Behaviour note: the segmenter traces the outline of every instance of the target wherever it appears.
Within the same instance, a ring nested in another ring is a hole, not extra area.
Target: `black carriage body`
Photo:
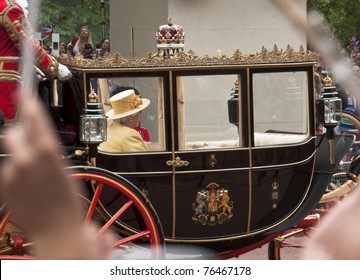
[[[102,83],[111,77],[111,84],[136,87],[142,96],[150,99],[153,107],[143,110],[142,123],[151,132],[150,152],[130,152],[110,153],[99,151],[96,159],[97,165],[124,177],[136,185],[148,198],[159,215],[166,240],[177,242],[217,242],[269,234],[284,224],[291,227],[315,207],[316,200],[304,207],[315,187],[312,183],[314,176],[316,150],[313,73],[314,55],[301,51],[297,53],[290,49],[285,51],[263,52],[259,54],[247,56],[237,53],[232,57],[199,58],[191,54],[180,53],[176,58],[166,60],[152,56],[142,59],[132,58],[126,61],[119,54],[92,61],[69,58],[62,61],[70,67],[75,76],[65,88],[71,89],[72,96],[79,104],[86,101],[91,88],[95,88],[104,107],[108,107],[108,84],[104,87]],[[106,206],[110,212],[115,211],[116,205],[109,200]],[[325,188],[319,188],[320,197]],[[302,217],[295,215],[301,209]]]

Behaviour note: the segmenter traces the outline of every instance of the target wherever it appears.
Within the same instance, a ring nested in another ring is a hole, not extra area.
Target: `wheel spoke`
[[[115,244],[115,246],[119,246],[125,244],[125,243],[134,241],[145,236],[150,234],[150,231],[148,230],[144,230],[146,231],[143,231],[128,237],[118,241]]]
[[[120,208],[98,232],[98,236],[102,234],[123,214],[126,210],[130,208],[130,207],[133,203],[133,201],[131,200],[129,200]]]
[[[10,213],[7,213],[5,217],[1,220],[0,227],[0,232],[1,236],[2,234],[5,230],[6,226],[8,223],[10,219]]]
[[[94,213],[99,200],[99,198],[101,194],[103,189],[104,183],[99,183],[97,187],[93,198],[92,200],[85,219],[85,223],[89,223]]]

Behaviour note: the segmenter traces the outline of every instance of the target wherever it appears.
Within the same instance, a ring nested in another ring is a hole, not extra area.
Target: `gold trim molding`
[[[70,56],[64,57],[57,57],[58,61],[71,67],[92,69],[121,68],[175,67],[190,66],[209,66],[263,64],[290,63],[312,62],[316,60],[316,54],[305,50],[302,45],[297,52],[288,45],[285,50],[281,49],[274,45],[273,50],[269,51],[264,47],[262,47],[261,51],[254,54],[243,54],[240,50],[236,50],[231,57],[225,56],[221,50],[217,51],[216,56],[211,57],[207,55],[200,57],[195,54],[192,50],[185,52],[185,51],[177,53],[172,58],[165,58],[160,56],[156,53],[150,52],[144,57],[133,56],[126,59],[119,53],[107,54],[103,57],[91,59],[84,59],[79,53],[74,57]]]

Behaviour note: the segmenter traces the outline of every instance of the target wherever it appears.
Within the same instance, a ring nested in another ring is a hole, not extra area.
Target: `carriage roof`
[[[165,58],[155,53],[151,52],[147,53],[143,58],[136,55],[126,58],[119,53],[107,54],[103,57],[91,59],[84,59],[80,54],[74,57],[70,56],[58,58],[60,62],[66,64],[74,70],[89,72],[106,70],[115,71],[123,71],[147,69],[154,70],[173,68],[217,68],[250,67],[269,66],[286,65],[294,63],[307,64],[314,64],[316,61],[316,53],[307,51],[301,46],[297,52],[289,45],[284,51],[275,45],[271,51],[262,46],[261,51],[253,54],[243,54],[240,50],[236,50],[232,56],[227,56],[220,50],[217,51],[216,55],[212,57],[208,55],[198,56],[191,50],[187,52],[183,51],[177,53],[169,58]]]

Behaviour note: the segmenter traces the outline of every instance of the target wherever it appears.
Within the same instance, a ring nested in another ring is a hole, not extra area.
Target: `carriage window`
[[[309,127],[308,86],[307,72],[303,71],[299,72],[287,72],[265,73],[257,73],[253,75],[253,93],[255,146],[278,144],[284,144],[300,142],[307,138],[309,134]]]
[[[207,76],[187,76],[177,77],[177,92],[178,120],[179,146],[180,150],[197,149],[201,149],[232,148],[241,146],[239,134],[238,124],[233,121],[233,124],[228,120],[233,119],[238,119],[238,116],[229,116],[229,99],[235,96],[230,94],[235,92],[234,86],[234,82],[238,80],[239,75],[211,75]],[[236,106],[231,114],[239,114],[240,102],[235,102]],[[237,92],[239,87],[235,87]]]
[[[107,95],[102,93],[102,101],[106,111],[112,109],[108,98],[120,91],[130,88],[135,88],[142,98],[146,98],[150,100],[150,105],[141,112],[140,126],[134,129],[139,131],[150,150],[151,151],[161,151],[165,149],[164,129],[163,98],[163,81],[161,77],[136,77],[134,78],[123,77],[119,78],[112,78],[104,88],[108,88],[108,92]],[[110,119],[108,125],[112,122]]]

